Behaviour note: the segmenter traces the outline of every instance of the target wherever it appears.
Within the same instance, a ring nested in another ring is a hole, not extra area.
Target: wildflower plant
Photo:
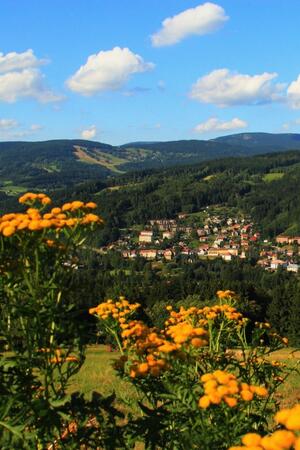
[[[118,328],[118,345],[121,349],[121,358],[113,363],[119,376],[134,385],[139,399],[138,403],[141,411],[141,417],[132,418],[124,428],[124,432],[131,443],[143,441],[146,448],[182,449],[193,448],[224,450],[236,443],[248,430],[266,434],[268,429],[268,417],[277,410],[275,395],[277,389],[288,374],[288,370],[281,364],[271,360],[268,354],[287,345],[287,341],[274,332],[268,323],[252,323],[238,311],[239,298],[233,291],[218,291],[216,305],[200,308],[194,307],[182,308],[176,311],[170,306],[166,306],[169,314],[163,329],[152,328],[141,321],[125,315],[120,323],[119,314],[97,314],[93,308],[89,312],[98,316],[101,329],[105,326],[107,331]],[[109,307],[113,312],[117,302],[109,300]],[[106,303],[98,306],[98,311],[104,311]],[[109,320],[109,326],[104,324]]]
[[[78,448],[78,442],[74,435],[80,436],[80,422],[78,418],[72,433],[66,431],[68,424],[73,422],[79,411],[89,410],[92,406],[101,408],[101,398],[96,396],[89,405],[79,394],[71,398],[66,394],[70,378],[83,365],[85,352],[82,320],[74,298],[73,277],[78,265],[78,249],[84,243],[86,234],[102,223],[102,219],[92,211],[98,206],[94,202],[84,203],[78,200],[60,206],[52,206],[52,200],[44,193],[26,193],[18,200],[27,209],[22,213],[11,213],[0,216],[0,293],[1,297],[0,314],[1,355],[0,362],[0,440],[2,449],[19,448],[47,448],[51,443],[59,441],[62,448],[65,440],[68,448]],[[89,412],[86,417],[79,416],[81,421],[86,424]]]

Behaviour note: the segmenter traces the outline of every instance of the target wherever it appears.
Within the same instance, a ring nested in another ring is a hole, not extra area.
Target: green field
[[[134,407],[135,399],[137,399],[137,394],[132,385],[118,378],[112,366],[112,361],[120,356],[118,352],[109,352],[107,347],[102,345],[88,347],[87,357],[85,362],[79,373],[72,378],[70,388],[70,392],[74,392],[78,390],[89,396],[93,391],[97,391],[106,396],[114,392],[124,405],[132,410]],[[279,401],[282,406],[292,406],[300,400],[300,372],[294,371],[287,379],[280,389],[277,395]],[[300,364],[300,351],[293,353],[291,349],[284,349],[273,354],[271,358],[284,363],[290,367],[295,367],[296,363]]]
[[[12,180],[4,180],[2,183],[2,187],[0,184],[0,190],[1,192],[5,192],[8,195],[15,196],[22,193],[27,191],[28,190],[27,187],[14,185]]]
[[[284,175],[284,173],[280,172],[274,172],[266,174],[263,177],[263,181],[267,182],[271,182],[282,178]]]

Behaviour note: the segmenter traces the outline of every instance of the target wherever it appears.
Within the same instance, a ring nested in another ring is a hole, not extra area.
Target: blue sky
[[[145,140],[207,139],[226,134],[255,131],[276,132],[300,132],[300,35],[299,30],[300,0],[224,0],[209,2],[185,0],[0,0],[0,140],[38,140],[81,137],[114,144]]]

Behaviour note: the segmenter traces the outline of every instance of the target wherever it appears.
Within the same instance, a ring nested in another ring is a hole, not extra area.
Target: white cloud
[[[84,139],[89,140],[93,139],[96,135],[97,133],[97,129],[95,125],[93,125],[86,129],[81,132],[81,137]]]
[[[80,67],[76,73],[67,80],[66,84],[71,90],[87,96],[106,91],[120,89],[128,80],[132,74],[147,71],[154,68],[154,64],[145,62],[140,55],[132,53],[131,49],[116,47],[108,51],[101,51],[97,54],[90,55],[87,60],[86,64]]]
[[[0,119],[0,131],[15,128],[18,126],[18,122],[14,119]]]
[[[22,69],[37,67],[48,62],[47,60],[37,59],[34,54],[32,49],[28,49],[28,50],[22,53],[10,52],[5,55],[0,52],[0,73],[4,73],[16,70],[24,70]]]
[[[54,102],[62,100],[62,96],[56,94],[44,85],[44,75],[37,69],[25,69],[19,72],[15,71],[6,73],[0,76],[0,101],[11,103],[13,103],[20,99],[29,98],[35,99],[42,103]]]
[[[33,135],[43,128],[42,126],[37,124],[33,124],[28,127],[19,124],[19,122],[14,119],[0,119],[0,138],[7,140],[19,139],[24,137]]]
[[[228,121],[221,121],[220,119],[213,117],[215,118],[211,118],[206,121],[199,124],[194,128],[194,131],[198,133],[203,133],[215,131],[226,131],[239,129],[248,127],[248,123],[238,118],[234,118]]]
[[[162,28],[156,33],[151,36],[152,46],[157,47],[166,46],[175,44],[187,37],[193,35],[204,35],[215,31],[221,27],[228,19],[223,8],[216,4],[209,2],[205,3],[196,7],[188,9],[172,17],[166,18],[162,23]]]
[[[290,84],[287,90],[287,93],[288,101],[290,105],[293,109],[299,109],[300,107],[300,74],[297,79]]]
[[[38,60],[31,49],[21,53],[12,52],[5,55],[0,52],[0,101],[11,103],[15,102],[20,99],[31,98],[35,99],[43,103],[54,102],[62,100],[62,96],[56,94],[45,85],[44,76],[37,67],[38,66],[45,63],[46,60]]]
[[[222,107],[234,105],[245,104],[254,105],[284,100],[283,91],[285,85],[271,82],[278,76],[277,73],[270,73],[266,72],[256,75],[241,74],[234,72],[230,72],[227,68],[215,70],[199,79],[193,84],[189,97],[204,103],[210,103]]]

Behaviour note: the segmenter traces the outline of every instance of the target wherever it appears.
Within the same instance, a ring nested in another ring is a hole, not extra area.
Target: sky
[[[17,140],[35,141],[53,139],[87,139],[117,145],[135,141],[160,141],[186,139],[209,139],[223,135],[244,132],[300,133],[300,35],[299,30],[300,0],[224,0],[208,2],[185,0],[0,0],[0,141]]]

